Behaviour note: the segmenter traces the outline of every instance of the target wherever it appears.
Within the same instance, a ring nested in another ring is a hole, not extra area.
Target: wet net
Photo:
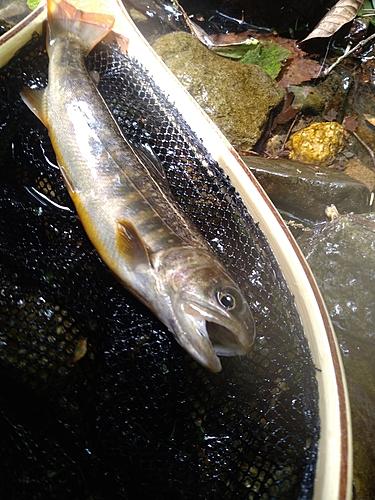
[[[181,117],[136,61],[124,57],[114,46],[101,43],[88,58],[88,69],[100,73],[100,91],[130,142],[150,146],[165,169],[173,195],[232,274],[250,303],[257,326],[257,339],[250,356],[222,359],[223,372],[212,375],[186,355],[163,325],[113,278],[86,237],[61,179],[46,130],[20,100],[19,92],[25,85],[38,88],[46,86],[47,59],[44,39],[36,37],[1,71],[0,76],[0,440],[0,497],[10,499],[193,499],[311,499],[319,435],[318,398],[315,370],[293,298],[267,242],[230,182]]]

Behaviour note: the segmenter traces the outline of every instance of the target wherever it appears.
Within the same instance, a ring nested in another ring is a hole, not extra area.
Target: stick
[[[367,38],[362,40],[355,46],[351,49],[350,50],[346,50],[344,54],[337,59],[330,67],[323,71],[323,76],[327,76],[333,68],[337,66],[342,60],[350,55],[357,50],[362,47],[368,42],[374,38],[375,38],[375,33],[374,33]]]

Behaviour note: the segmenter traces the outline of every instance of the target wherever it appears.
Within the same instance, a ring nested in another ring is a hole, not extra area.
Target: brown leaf
[[[253,34],[253,36],[260,40],[271,40],[290,51],[290,55],[277,80],[281,87],[286,88],[291,85],[297,85],[301,83],[318,77],[321,70],[321,66],[319,63],[308,57],[307,53],[302,50],[297,44],[295,40],[284,38],[273,34],[257,35]]]
[[[364,3],[364,0],[339,0],[322,19],[310,34],[303,40],[300,43],[304,42],[309,39],[316,38],[324,38],[329,37],[341,28],[345,24],[355,18],[358,12],[362,7]]]
[[[330,108],[323,116],[325,120],[330,121],[334,121],[336,120],[338,115],[338,111],[334,109]]]
[[[292,107],[292,103],[295,95],[291,92],[287,92],[286,95],[283,107],[281,111],[275,118],[271,127],[271,131],[275,129],[277,125],[281,125],[287,123],[296,116],[299,111],[298,109]]]
[[[301,50],[301,54],[294,56],[282,71],[278,78],[278,82],[281,87],[286,88],[292,85],[297,85],[303,82],[316,78],[320,75],[321,69],[321,65],[315,61],[311,59],[304,57]]]
[[[343,125],[346,131],[355,132],[358,126],[358,122],[355,117],[351,116],[347,116],[344,118]]]
[[[247,32],[235,33],[217,33],[211,35],[211,39],[213,40],[214,44],[218,46],[225,45],[235,44],[245,40],[249,38],[250,34],[255,33],[252,31],[245,31]]]

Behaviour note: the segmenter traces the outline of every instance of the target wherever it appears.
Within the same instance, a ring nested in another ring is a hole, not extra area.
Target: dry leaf
[[[316,61],[308,57],[306,52],[305,52],[299,47],[297,45],[296,41],[283,38],[278,38],[275,41],[290,50],[291,54],[285,66],[282,70],[277,80],[281,87],[286,88],[291,85],[297,85],[301,83],[319,77],[321,70],[321,65]]]
[[[375,127],[375,117],[371,115],[364,113],[363,116],[365,120],[366,124],[370,124],[373,127]]]
[[[294,96],[293,92],[287,92],[286,95],[283,107],[281,111],[275,118],[271,127],[271,131],[275,129],[277,125],[282,125],[287,123],[294,118],[298,114],[299,110],[292,107]]]
[[[358,127],[358,122],[356,118],[352,116],[347,116],[344,118],[343,125],[346,131],[355,132]]]
[[[345,24],[355,18],[358,12],[362,7],[364,3],[364,0],[339,0],[322,19],[311,33],[303,40],[299,43],[305,42],[307,40],[315,38],[324,38],[332,36],[336,32]]]
[[[331,108],[323,115],[324,119],[328,121],[334,121],[336,120],[338,115],[338,111]]]
[[[281,87],[287,88],[291,85],[298,85],[303,82],[311,80],[318,77],[321,71],[321,65],[315,61],[311,59],[306,58],[302,55],[306,53],[302,53],[298,58],[296,54],[281,72],[278,82]]]

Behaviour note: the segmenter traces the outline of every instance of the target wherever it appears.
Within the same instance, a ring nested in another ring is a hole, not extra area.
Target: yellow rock
[[[305,163],[328,163],[341,151],[344,145],[344,129],[338,122],[325,122],[323,123],[315,123],[293,134],[287,144],[287,146],[290,150],[289,158],[293,160],[298,160]]]

